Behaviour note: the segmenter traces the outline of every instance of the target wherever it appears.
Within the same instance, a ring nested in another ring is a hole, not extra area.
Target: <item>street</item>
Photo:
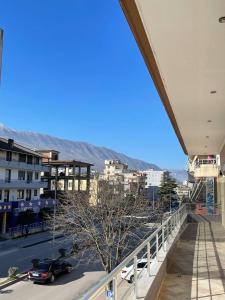
[[[100,280],[105,274],[100,263],[96,258],[95,262],[88,263],[88,257],[94,254],[89,253],[84,256],[78,265],[75,257],[69,259],[74,267],[73,271],[69,274],[63,275],[57,278],[54,283],[44,285],[42,284],[34,284],[27,279],[19,282],[4,289],[0,290],[1,299],[8,300],[31,300],[54,299],[65,300],[78,299],[83,293]],[[9,266],[14,266],[18,267],[20,272],[26,271],[31,268],[31,260],[35,258],[41,258],[39,259],[59,257],[58,249],[63,248],[70,249],[71,245],[71,241],[59,235],[53,244],[52,239],[52,234],[45,232],[36,235],[32,235],[28,237],[4,242],[0,242],[0,278],[6,277]],[[143,235],[149,234],[157,228],[157,224],[153,223],[147,223],[143,229],[137,231]],[[118,275],[118,282],[120,282],[119,294],[123,295],[130,286],[125,280],[121,280],[120,275]],[[104,298],[101,295],[99,299]]]
[[[34,284],[27,279],[10,286],[0,291],[1,299],[10,300],[37,300],[46,298],[51,299],[76,299],[105,274],[97,260],[95,264],[85,264],[85,257],[84,259],[84,264],[81,264],[77,267],[69,274],[63,275],[57,278],[53,284],[48,284],[44,285],[40,284]],[[28,270],[31,266],[31,260],[34,258],[42,258],[58,256],[58,252],[57,249],[64,247],[69,246],[70,242],[66,240],[62,237],[55,240],[54,249],[52,241],[43,242],[33,246],[29,246],[29,242],[43,241],[43,239],[49,238],[49,234],[45,233],[35,236],[7,242],[4,252],[3,250],[5,242],[0,243],[0,278],[6,277],[8,268],[11,266],[18,266],[20,271]],[[72,258],[70,260],[73,265],[75,265],[76,260]]]
[[[97,271],[101,267],[98,265],[90,265],[88,266],[81,266],[77,269],[73,270],[70,274],[63,275],[57,278],[54,283],[48,284],[34,284],[27,279],[10,286],[7,288],[0,291],[1,299],[8,300],[44,300],[42,299],[67,300],[78,299],[83,293],[95,283],[104,275],[104,271]]]

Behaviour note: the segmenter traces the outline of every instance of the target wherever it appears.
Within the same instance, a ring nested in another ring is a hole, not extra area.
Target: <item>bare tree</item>
[[[79,192],[66,194],[60,201],[55,218],[55,222],[56,228],[72,239],[75,246],[75,253],[85,255],[85,252],[93,253],[87,257],[96,259],[97,254],[105,271],[109,273],[114,268],[122,261],[124,257],[128,255],[147,235],[140,229],[147,221],[146,216],[149,210],[149,202],[141,194],[125,194],[123,185],[119,184],[111,184],[105,181],[101,181],[101,187],[93,191],[96,198],[96,205],[90,205],[88,194]],[[147,234],[152,233],[148,231]]]

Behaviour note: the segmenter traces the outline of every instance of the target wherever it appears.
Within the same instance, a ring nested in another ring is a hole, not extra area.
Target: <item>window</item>
[[[26,200],[29,201],[31,200],[31,190],[26,190]]]
[[[40,162],[40,161],[39,157],[34,157],[34,162],[35,164],[39,164]]]
[[[18,171],[18,180],[25,180],[25,171]]]
[[[4,190],[4,202],[8,202],[9,200],[9,190]]]
[[[11,161],[12,159],[12,152],[11,151],[7,151],[6,154],[6,159],[7,161]]]
[[[58,154],[54,153],[52,153],[52,160],[58,160]]]
[[[35,180],[38,180],[39,178],[39,173],[37,172],[35,172]]]
[[[17,190],[17,199],[24,199],[24,190]]]
[[[147,262],[140,262],[142,263],[138,263],[137,268],[142,268],[147,267]]]
[[[32,182],[32,176],[33,178],[32,174],[33,176],[32,172],[27,172],[27,181],[28,183]]]
[[[28,155],[27,158],[27,164],[32,164],[33,160],[33,157],[30,155]]]
[[[6,182],[10,182],[11,180],[11,170],[10,169],[6,169],[5,172],[5,180]]]
[[[19,162],[25,162],[26,164],[26,155],[24,154],[19,154]]]
[[[38,196],[38,191],[36,190],[34,190],[34,196]]]

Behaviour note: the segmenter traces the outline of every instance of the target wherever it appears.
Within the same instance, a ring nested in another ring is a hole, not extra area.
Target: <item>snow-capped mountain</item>
[[[160,169],[157,165],[143,161],[138,159],[132,158],[126,155],[104,147],[100,147],[84,142],[67,140],[44,134],[34,132],[26,131],[20,131],[12,129],[6,127],[2,124],[0,124],[0,137],[11,138],[22,145],[30,147],[34,149],[52,149],[60,151],[60,159],[71,159],[87,162],[94,164],[94,168],[100,172],[103,168],[105,159],[119,159],[122,163],[127,163],[130,169],[145,170],[151,168],[151,169],[160,170]],[[184,170],[169,170],[171,174],[177,181],[182,182],[187,179],[187,172]]]
[[[99,170],[103,169],[105,159],[119,159],[124,163],[128,164],[129,168],[142,170],[152,168],[157,170],[161,169],[157,165],[140,160],[132,158],[126,155],[104,147],[100,147],[84,142],[74,141],[63,139],[48,135],[27,131],[20,131],[8,128],[1,124],[0,125],[0,137],[11,138],[22,145],[30,147],[34,149],[52,149],[60,151],[60,159],[71,159],[87,162],[94,164],[95,169]]]

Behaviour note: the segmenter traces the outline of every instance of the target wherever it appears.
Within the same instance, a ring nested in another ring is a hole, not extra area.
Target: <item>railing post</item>
[[[162,233],[162,243],[163,251],[166,251],[165,238],[165,228],[163,224]]]
[[[137,299],[137,257],[135,254],[134,259],[134,285],[135,299]]]
[[[166,224],[167,238],[167,245],[168,245],[170,237],[169,226],[169,222],[168,220]]]
[[[156,235],[156,258],[158,261],[158,253],[159,247],[158,236],[158,232]]]
[[[118,299],[117,294],[117,280],[115,276],[113,279],[113,300],[117,300]]]
[[[151,261],[150,263],[151,254],[150,249],[151,251],[150,242],[148,242],[147,245],[147,270],[149,277],[150,275],[150,265]]]

